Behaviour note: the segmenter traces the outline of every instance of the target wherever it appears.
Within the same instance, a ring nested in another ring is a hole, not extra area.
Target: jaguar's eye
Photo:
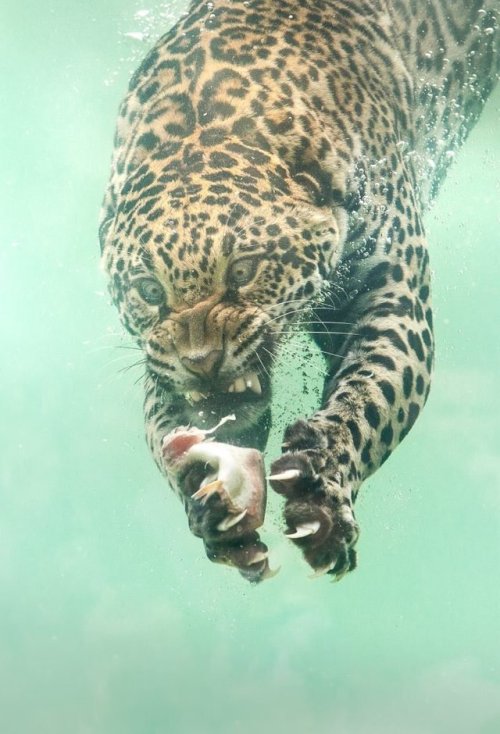
[[[157,306],[165,302],[165,293],[161,285],[153,278],[143,278],[134,282],[134,285],[142,299],[150,305]]]
[[[247,257],[238,260],[231,265],[228,276],[229,284],[236,287],[248,284],[254,277],[257,269],[258,261],[257,257]]]

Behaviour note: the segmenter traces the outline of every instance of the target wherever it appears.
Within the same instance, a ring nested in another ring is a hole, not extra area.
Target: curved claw
[[[256,570],[259,576],[253,580],[260,581],[258,582],[272,578],[278,574],[281,569],[281,565],[274,569],[270,569],[268,562],[268,556],[267,552],[258,552],[253,557],[251,562],[243,569],[240,568],[240,572],[244,575],[248,574],[248,572],[252,573],[254,567],[261,565],[261,570]]]
[[[320,526],[320,521],[313,521],[311,522],[305,523],[298,525],[296,531],[292,533],[285,533],[286,537],[294,539],[300,538],[315,534],[319,530]]]
[[[350,570],[353,570],[347,564],[343,569],[338,571],[335,575],[332,575],[332,582],[338,582],[348,574]]]
[[[251,566],[257,563],[267,560],[268,556],[268,552],[261,551],[256,553],[252,556],[252,560],[246,565]]]
[[[204,485],[199,489],[191,495],[191,498],[197,500],[201,500],[204,505],[209,497],[213,494],[218,494],[225,491],[223,482],[217,479],[213,481]]]
[[[281,568],[281,566],[279,566],[275,569],[271,569],[270,567],[267,568],[262,577],[263,581],[274,577],[280,572]]]
[[[272,475],[267,476],[266,478],[271,481],[289,481],[293,479],[296,479],[301,476],[301,471],[298,469],[288,469],[278,474]]]
[[[248,510],[244,509],[242,512],[236,515],[230,515],[223,519],[217,526],[217,530],[224,532],[226,531],[235,525],[246,515]]]
[[[313,574],[309,575],[309,579],[313,579],[321,577],[333,570],[336,564],[337,560],[336,558],[333,562],[316,570]]]
[[[260,581],[267,581],[267,579],[271,579],[278,575],[281,570],[281,565],[276,568],[270,568],[269,564],[266,564],[266,566],[260,578]]]

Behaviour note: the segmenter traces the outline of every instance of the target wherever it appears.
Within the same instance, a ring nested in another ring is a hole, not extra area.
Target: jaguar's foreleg
[[[326,380],[321,408],[308,420],[300,420],[286,429],[283,444],[284,453],[271,467],[271,486],[286,497],[285,511],[286,533],[301,548],[306,559],[315,570],[341,577],[356,566],[355,544],[360,533],[352,510],[360,484],[381,465],[412,427],[427,397],[433,360],[432,314],[430,305],[428,256],[423,239],[407,238],[405,245],[387,253],[387,246],[380,246],[371,258],[363,280],[352,279],[349,286],[355,294],[350,304],[352,331],[342,344],[340,361],[329,356],[331,370]]]

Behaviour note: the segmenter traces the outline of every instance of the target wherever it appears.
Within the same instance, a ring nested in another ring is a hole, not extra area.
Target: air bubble
[[[133,31],[122,34],[126,37],[137,41],[142,42],[146,39],[147,35],[146,33]]]

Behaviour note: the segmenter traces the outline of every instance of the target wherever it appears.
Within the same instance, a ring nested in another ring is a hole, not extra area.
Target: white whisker
[[[302,333],[310,335],[338,336],[343,335],[352,335],[357,336],[357,334],[353,332],[333,331],[329,330],[321,331],[314,331],[307,329],[303,328],[299,328],[294,331],[294,327],[290,327],[289,331],[282,330],[281,333],[294,334],[298,334]]]

